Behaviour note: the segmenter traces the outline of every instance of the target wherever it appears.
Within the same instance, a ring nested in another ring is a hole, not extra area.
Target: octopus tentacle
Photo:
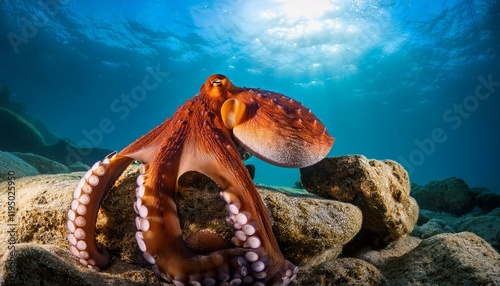
[[[95,228],[98,210],[103,199],[112,185],[120,175],[134,159],[118,155],[114,152],[107,156],[101,161],[95,163],[93,167],[88,170],[75,189],[73,199],[68,215],[67,227],[69,232],[68,237],[70,244],[70,252],[80,259],[80,263],[90,268],[99,269],[105,268],[109,265],[110,257],[106,250],[103,246],[96,244],[95,237]]]
[[[183,241],[175,204],[173,198],[165,194],[160,196],[155,190],[156,183],[155,179],[156,175],[151,172],[154,170],[148,170],[143,174],[139,175],[144,179],[138,179],[138,186],[136,206],[137,214],[136,224],[137,228],[136,239],[146,261],[153,265],[153,269],[164,279],[178,285],[190,282],[210,285],[212,283],[228,282],[235,278],[230,272],[232,257],[243,255],[241,249],[226,249],[207,255],[198,255],[192,252]],[[167,189],[162,190],[168,194]]]

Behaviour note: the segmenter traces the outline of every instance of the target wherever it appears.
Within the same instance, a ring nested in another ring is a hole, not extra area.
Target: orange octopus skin
[[[153,271],[164,279],[176,285],[287,285],[297,277],[298,268],[284,258],[273,234],[269,215],[242,160],[239,150],[243,148],[254,155],[273,164],[286,167],[304,167],[316,163],[327,155],[334,141],[322,123],[307,109],[298,102],[281,94],[265,90],[235,87],[225,75],[216,74],[209,77],[200,89],[200,93],[180,107],[172,117],[118,153],[113,153],[95,164],[81,180],[75,190],[67,221],[70,250],[86,267],[99,270],[109,266],[110,257],[105,248],[95,242],[95,225],[98,209],[104,196],[126,167],[136,160],[142,162],[141,173],[137,179],[135,210],[137,214],[136,223],[137,228],[136,239],[146,261],[152,264]],[[178,177],[189,171],[197,171],[211,178],[221,189],[221,198],[226,202],[228,215],[226,221],[234,230],[233,247],[204,254],[194,253],[182,238],[175,202]]]

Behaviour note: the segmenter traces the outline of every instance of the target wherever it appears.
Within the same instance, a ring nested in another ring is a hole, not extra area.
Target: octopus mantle
[[[105,268],[110,264],[110,256],[104,247],[95,241],[95,225],[99,207],[105,195],[126,167],[136,160],[141,162],[141,172],[137,179],[136,200],[134,207],[136,214],[136,240],[145,260],[149,262],[157,275],[177,285],[287,285],[297,277],[298,268],[284,258],[273,234],[269,215],[242,160],[245,150],[259,158],[276,165],[287,167],[303,167],[311,165],[325,157],[334,142],[322,123],[307,109],[298,102],[279,93],[257,89],[236,87],[224,75],[216,74],[209,77],[200,89],[200,93],[180,107],[173,116],[119,152],[111,154],[94,165],[81,180],[75,190],[68,216],[67,227],[71,253],[77,257],[81,264],[97,270]],[[210,252],[200,253],[183,240],[175,200],[179,176],[190,171],[197,171],[211,178],[221,188],[220,197],[225,201],[227,214],[226,221],[234,230],[231,247],[221,247],[217,234],[198,232],[196,241],[207,244]]]

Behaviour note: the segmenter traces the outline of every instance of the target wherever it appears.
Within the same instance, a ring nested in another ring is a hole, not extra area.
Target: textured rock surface
[[[397,258],[390,261],[383,266],[382,272],[391,285],[499,285],[500,281],[500,255],[487,243],[479,237],[471,233],[465,232],[456,234],[440,234],[422,241],[420,245],[403,257]]]
[[[15,215],[17,234],[17,243],[29,243],[52,244],[68,250],[66,223],[68,210],[72,197],[74,188],[84,174],[83,172],[76,173],[49,175],[41,175],[22,178],[16,180],[16,194],[15,201],[17,208]],[[138,172],[136,166],[127,170],[120,188],[112,188],[104,201],[99,213],[96,234],[98,240],[108,247],[122,259],[128,261],[142,262],[142,256],[136,248],[134,236],[136,230],[134,223],[135,216],[131,203],[135,197],[135,179],[129,174]],[[7,248],[6,244],[8,234],[0,231],[0,256]],[[5,182],[0,185],[1,194],[0,199],[0,205],[7,205],[6,187]],[[6,224],[7,213],[5,208],[0,208],[0,223]]]
[[[435,235],[443,233],[455,233],[455,230],[448,225],[445,221],[437,219],[431,219],[424,224],[420,226],[416,225],[413,231],[412,234],[420,238],[428,238]]]
[[[294,197],[261,188],[259,191],[272,215],[274,224],[273,230],[280,244],[281,249],[287,258],[298,265],[308,264],[313,265],[336,258],[342,250],[342,246],[351,240],[360,230],[362,222],[362,215],[360,209],[351,204],[317,198]]]
[[[453,233],[466,231],[468,232],[472,232],[484,239],[494,248],[500,253],[500,243],[498,239],[498,234],[500,230],[500,208],[497,208],[488,213],[481,212],[475,213],[469,213],[462,216],[458,216],[448,213],[431,211],[422,209],[420,210],[419,219],[412,233],[412,235],[422,238],[427,238],[440,233]]]
[[[64,165],[60,163],[32,153],[26,153],[14,152],[13,154],[17,156],[25,161],[29,164],[37,169],[40,174],[49,174],[68,173],[70,169]]]
[[[0,151],[0,182],[7,180],[8,173],[12,171],[15,173],[15,177],[18,178],[26,176],[30,176],[39,174],[38,170],[20,158],[8,152],[4,152]]]
[[[434,211],[445,212],[459,215],[463,215],[472,209],[475,203],[475,198],[473,192],[470,190],[468,185],[461,179],[455,177],[451,177],[443,180],[433,181],[423,186],[413,185],[412,195],[417,201],[420,207],[420,208]]]
[[[15,221],[17,232],[16,238],[18,243],[31,242],[43,244],[52,244],[65,247],[69,247],[67,240],[66,222],[67,218],[68,204],[71,200],[73,190],[83,173],[74,173],[70,174],[46,175],[40,175],[21,178],[15,180],[16,193],[13,201],[16,206]],[[0,205],[5,206],[8,200],[6,182],[0,184]],[[0,234],[0,257],[7,249],[8,233],[2,231]],[[6,208],[0,208],[0,221],[3,226],[7,224],[6,220],[8,216]]]
[[[144,285],[167,285],[159,281],[152,271],[117,260],[104,272],[98,272],[82,267],[66,249],[62,249],[53,245],[27,244],[19,244],[14,251],[5,254],[0,260],[1,285],[49,285],[53,286],[82,285],[90,286],[111,285],[135,286]]]
[[[365,285],[376,286],[389,285],[379,269],[371,264],[359,259],[351,258],[342,258],[330,261],[311,267],[302,268],[295,285],[322,285],[326,286],[341,285]]]
[[[485,240],[494,248],[500,252],[500,245],[497,239],[497,231],[494,230],[500,230],[500,216],[490,215],[485,215],[481,216],[462,218],[457,219],[452,225],[453,229],[454,229],[458,232],[466,231],[475,233],[476,234]]]
[[[414,249],[420,244],[422,240],[418,238],[410,236],[404,236],[395,241],[389,243],[385,248],[378,250],[369,247],[361,249],[354,254],[352,257],[360,259],[374,265],[379,268],[383,267],[389,260],[396,258],[401,257],[405,255]]]
[[[301,169],[301,180],[304,187],[309,191],[323,197],[352,203],[360,208],[363,214],[363,227],[357,238],[363,244],[365,240],[377,246],[382,247],[388,243],[411,232],[418,218],[418,206],[415,201],[410,195],[410,184],[407,172],[396,162],[388,160],[384,161],[370,160],[360,154],[351,156],[346,156],[327,158],[312,166]]]
[[[81,162],[77,162],[68,166],[70,172],[75,172],[86,171],[91,167]]]
[[[487,192],[482,192],[476,196],[476,204],[484,210],[486,211],[490,211],[496,208],[500,208],[500,195],[495,193]]]

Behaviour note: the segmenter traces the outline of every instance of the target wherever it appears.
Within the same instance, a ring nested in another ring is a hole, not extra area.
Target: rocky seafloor
[[[258,185],[258,191],[270,211],[273,222],[273,229],[285,257],[300,267],[299,276],[293,285],[500,285],[500,196],[483,189],[471,188],[460,178],[452,178],[431,182],[423,186],[411,185],[406,171],[395,161],[369,160],[363,156],[353,155],[325,159],[315,165],[301,170],[301,183],[304,188],[289,188]],[[69,253],[66,227],[67,213],[74,189],[84,172],[76,171],[45,158],[33,154],[0,152],[0,224],[7,230],[0,233],[1,285],[169,285],[155,276],[136,245],[133,204],[138,166],[132,165],[121,177],[105,199],[101,207],[95,236],[111,251],[112,263],[108,269],[98,272],[85,268]],[[218,188],[209,180],[201,175],[187,174],[180,179],[181,192],[177,199],[184,235],[203,229],[230,234],[224,222],[224,204],[218,197]],[[14,179],[9,178],[8,171],[15,171]],[[9,192],[9,186],[15,186],[15,194]],[[16,208],[9,210],[7,206],[13,202]]]

